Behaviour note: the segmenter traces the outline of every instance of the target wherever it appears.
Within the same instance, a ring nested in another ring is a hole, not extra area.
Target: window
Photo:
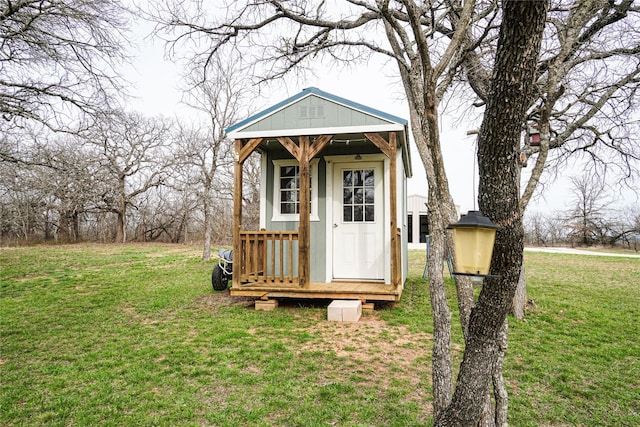
[[[343,222],[375,222],[375,178],[373,169],[361,169],[359,170],[345,170],[342,172],[343,184]]]
[[[280,214],[299,214],[299,190],[300,186],[299,175],[299,166],[280,166]]]
[[[413,214],[409,212],[407,220],[407,227],[408,243],[413,243]]]
[[[273,221],[297,221],[299,218],[300,206],[300,169],[296,160],[274,160],[274,188]],[[318,159],[311,161],[310,169],[311,181],[310,185],[311,197],[311,220],[319,220],[317,212],[318,164]]]
[[[426,236],[429,235],[428,216],[426,215],[419,215],[419,233],[420,243],[426,243]]]

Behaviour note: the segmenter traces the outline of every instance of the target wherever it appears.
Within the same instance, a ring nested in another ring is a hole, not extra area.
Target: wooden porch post
[[[278,137],[277,139],[288,152],[298,160],[300,185],[299,192],[299,217],[298,240],[298,279],[300,287],[308,287],[310,282],[310,206],[311,202],[310,185],[310,162],[332,139],[333,135],[321,135],[311,144],[309,136],[300,136],[298,146],[288,137]]]
[[[265,138],[256,138],[248,140],[244,145],[242,139],[236,139],[234,142],[234,192],[233,237],[234,265],[234,273],[232,277],[233,286],[239,286],[242,273],[246,267],[245,263],[249,261],[244,255],[242,251],[241,233],[242,229],[242,199],[243,193],[242,189],[243,183],[243,163],[255,150],[262,142]]]
[[[233,235],[234,273],[232,276],[232,287],[240,286],[240,280],[242,265],[242,259],[240,235],[242,227],[242,187],[243,183],[242,174],[242,162],[241,158],[242,140],[236,138],[234,146],[234,192]]]
[[[400,266],[400,257],[398,241],[397,216],[397,162],[396,158],[397,148],[397,134],[390,131],[388,143],[383,137],[376,133],[365,133],[365,136],[389,158],[390,170],[390,192],[389,196],[390,208],[390,253],[391,281],[393,285],[397,287],[401,283]]]
[[[299,139],[299,171],[300,175],[299,202],[299,216],[298,265],[299,287],[308,287],[310,279],[310,235],[309,231],[310,227],[310,160],[308,156],[310,149],[310,140],[308,136],[301,136]]]
[[[390,231],[391,234],[390,239],[391,248],[390,252],[391,258],[391,281],[394,286],[398,286],[401,280],[399,272],[400,268],[399,262],[400,258],[398,251],[397,214],[397,163],[396,159],[397,145],[397,138],[395,132],[389,132],[389,145],[390,151],[389,155],[390,163]]]

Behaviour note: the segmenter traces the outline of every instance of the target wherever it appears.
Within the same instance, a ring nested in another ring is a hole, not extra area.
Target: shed
[[[415,194],[407,196],[407,205],[408,245],[410,249],[426,249],[426,240],[429,233],[427,204],[428,200],[425,196]]]
[[[406,181],[411,174],[407,121],[389,114],[311,87],[228,128],[225,132],[235,141],[233,250],[234,266],[231,295],[269,298],[312,298],[357,299],[364,301],[396,301],[400,298],[408,270]],[[242,164],[255,150],[261,155],[260,230],[245,230],[242,223]]]

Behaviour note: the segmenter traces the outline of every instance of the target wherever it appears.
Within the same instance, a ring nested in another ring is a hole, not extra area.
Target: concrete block
[[[274,299],[270,299],[272,300],[256,300],[255,303],[255,310],[266,311],[271,311],[278,307],[278,300]]]
[[[360,300],[333,300],[328,307],[328,321],[355,322],[360,319],[362,312],[362,304]]]

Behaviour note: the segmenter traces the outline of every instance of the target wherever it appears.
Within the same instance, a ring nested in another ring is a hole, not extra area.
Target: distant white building
[[[411,249],[421,249],[426,247],[426,237],[429,233],[428,222],[427,201],[427,197],[418,195],[410,195],[407,199],[407,227],[408,247]]]
[[[407,226],[408,248],[411,249],[425,249],[426,247],[427,236],[429,235],[427,203],[427,197],[419,195],[411,195],[407,197]],[[459,206],[456,206],[456,209],[459,213]]]

